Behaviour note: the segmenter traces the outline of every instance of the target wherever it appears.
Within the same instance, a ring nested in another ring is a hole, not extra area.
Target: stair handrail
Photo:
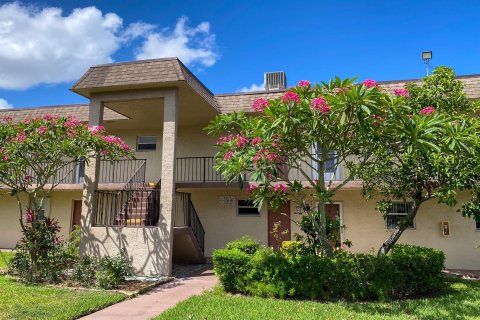
[[[119,204],[120,210],[114,215],[118,215],[120,213],[125,212],[126,215],[129,201],[133,198],[135,190],[136,191],[142,190],[140,189],[142,188],[138,188],[136,184],[140,183],[141,187],[143,184],[143,189],[145,189],[145,180],[146,160],[144,159],[143,158],[142,163],[129,180],[121,190],[117,192],[117,196],[119,196],[122,192],[126,192],[127,193],[127,197],[125,197],[124,203]],[[139,175],[142,170],[142,178],[140,182],[135,182],[135,178]]]
[[[178,195],[185,201],[182,206],[183,210],[184,217],[183,218],[186,225],[191,228],[197,240],[202,252],[204,252],[205,230],[198,215],[191,199],[191,194],[183,192],[177,192]],[[186,208],[184,207],[186,203]]]

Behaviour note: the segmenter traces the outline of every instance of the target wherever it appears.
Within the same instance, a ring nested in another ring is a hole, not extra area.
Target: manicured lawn
[[[189,299],[181,303],[154,319],[259,319],[263,320],[272,319],[357,319],[426,319],[430,320],[443,319],[480,319],[480,281],[448,280],[449,290],[443,295],[436,297],[379,303],[321,303],[309,301],[291,301],[227,295],[218,289]]]
[[[0,319],[74,319],[80,316],[102,308],[106,306],[121,301],[126,297],[122,294],[99,291],[73,290],[43,286],[27,286],[16,282],[14,278],[4,276],[0,276]]]
[[[13,258],[14,254],[13,252],[0,252],[0,269],[3,269],[7,268],[8,262]]]

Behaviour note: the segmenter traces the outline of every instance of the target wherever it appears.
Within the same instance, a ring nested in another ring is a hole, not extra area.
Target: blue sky
[[[289,86],[304,78],[313,81],[327,80],[334,76],[368,78],[386,80],[417,78],[425,75],[425,69],[419,54],[426,50],[433,50],[432,66],[445,65],[453,67],[459,75],[480,73],[480,1],[358,1],[250,1],[50,1],[1,2],[0,13],[0,100],[0,106],[24,107],[87,102],[83,98],[67,90],[91,64],[177,55],[183,57],[189,67],[215,94],[256,88],[261,85],[264,71],[286,70]]]

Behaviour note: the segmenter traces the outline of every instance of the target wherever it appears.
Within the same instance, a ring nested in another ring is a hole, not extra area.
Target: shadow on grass
[[[435,296],[392,301],[381,303],[345,303],[344,306],[349,311],[374,315],[380,315],[399,316],[406,315],[413,316],[418,319],[430,320],[445,319],[456,319],[475,318],[480,317],[480,281],[462,280],[447,280],[447,288],[442,292]]]

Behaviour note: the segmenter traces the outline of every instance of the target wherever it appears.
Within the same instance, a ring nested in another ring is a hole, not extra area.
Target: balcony
[[[225,182],[224,176],[216,171],[214,168],[215,164],[215,157],[180,157],[176,159],[176,183],[190,183],[194,184],[201,183],[206,183]],[[310,164],[304,163],[300,169],[292,168],[288,171],[288,176],[290,180],[296,180],[300,181],[305,180],[302,172],[304,172],[308,175],[310,179],[318,179],[318,175],[316,171],[311,168],[316,166],[314,163]],[[327,163],[325,166],[326,170],[325,175],[325,180],[327,181],[331,179],[335,181],[341,180],[341,171],[338,167],[335,173],[331,165]],[[249,181],[248,175],[244,175],[244,181]]]

